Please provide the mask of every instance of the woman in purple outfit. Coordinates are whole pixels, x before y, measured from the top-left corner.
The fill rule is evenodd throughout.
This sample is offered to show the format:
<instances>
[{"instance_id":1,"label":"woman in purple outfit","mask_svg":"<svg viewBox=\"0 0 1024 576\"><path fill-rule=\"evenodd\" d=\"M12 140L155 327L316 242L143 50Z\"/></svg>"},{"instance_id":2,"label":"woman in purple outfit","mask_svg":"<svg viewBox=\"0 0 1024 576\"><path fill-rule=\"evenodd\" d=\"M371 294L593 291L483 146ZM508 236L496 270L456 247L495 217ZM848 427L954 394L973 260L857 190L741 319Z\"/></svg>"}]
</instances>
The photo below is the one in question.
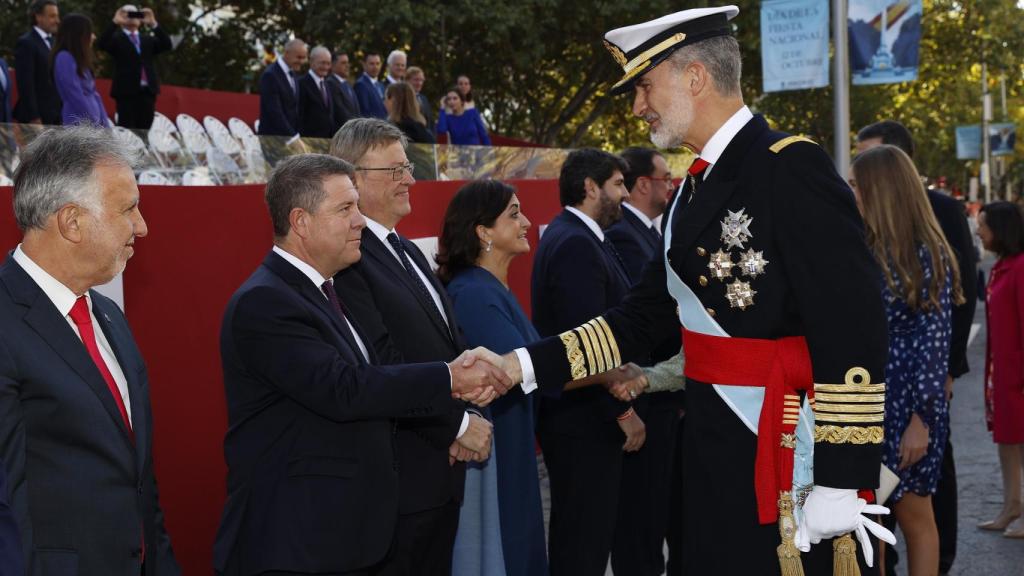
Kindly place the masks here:
<instances>
[{"instance_id":1,"label":"woman in purple outfit","mask_svg":"<svg viewBox=\"0 0 1024 576\"><path fill-rule=\"evenodd\" d=\"M91 20L87 16L71 12L62 19L53 49L52 64L55 85L62 101L62 120L64 125L89 124L99 127L108 127L107 117L102 100L96 89L93 73L94 54L92 48L94 37Z\"/></svg>"}]
</instances>

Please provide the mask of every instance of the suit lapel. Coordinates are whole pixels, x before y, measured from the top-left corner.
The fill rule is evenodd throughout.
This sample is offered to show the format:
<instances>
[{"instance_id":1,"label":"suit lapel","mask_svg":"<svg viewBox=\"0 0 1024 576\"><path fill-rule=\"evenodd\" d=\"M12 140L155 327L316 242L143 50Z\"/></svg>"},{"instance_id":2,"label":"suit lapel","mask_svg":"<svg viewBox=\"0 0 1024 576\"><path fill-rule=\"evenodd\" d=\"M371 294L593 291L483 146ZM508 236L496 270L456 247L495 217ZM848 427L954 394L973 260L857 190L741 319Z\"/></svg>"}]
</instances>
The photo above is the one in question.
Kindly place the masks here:
<instances>
[{"instance_id":1,"label":"suit lapel","mask_svg":"<svg viewBox=\"0 0 1024 576\"><path fill-rule=\"evenodd\" d=\"M289 284L295 288L297 292L323 314L335 329L341 339L346 345L346 350L340 350L347 360L357 365L365 364L365 360L362 356L350 330L347 324L333 309L325 296L318 287L314 286L313 282L300 271L277 254L271 251L262 263Z\"/></svg>"},{"instance_id":2,"label":"suit lapel","mask_svg":"<svg viewBox=\"0 0 1024 576\"><path fill-rule=\"evenodd\" d=\"M43 291L13 259L9 257L5 265L3 278L16 302L26 307L27 311L23 319L50 347L59 356L75 371L95 394L113 422L121 431L127 446L132 448L129 434L115 401L105 381L81 340Z\"/></svg>"},{"instance_id":3,"label":"suit lapel","mask_svg":"<svg viewBox=\"0 0 1024 576\"><path fill-rule=\"evenodd\" d=\"M743 159L750 147L760 134L769 128L761 115L757 115L752 119L735 135L712 168L710 175L701 184L689 204L680 205L675 219L678 224L673 230L673 249L687 250L721 212L728 203L736 189L736 184Z\"/></svg>"},{"instance_id":4,"label":"suit lapel","mask_svg":"<svg viewBox=\"0 0 1024 576\"><path fill-rule=\"evenodd\" d=\"M623 215L629 225L631 225L637 233L650 248L653 252L657 252L659 246L655 241L650 230L639 217L634 214L629 208L623 208Z\"/></svg>"},{"instance_id":5,"label":"suit lapel","mask_svg":"<svg viewBox=\"0 0 1024 576\"><path fill-rule=\"evenodd\" d=\"M141 475L143 466L149 447L146 443L149 436L145 431L149 425L147 421L147 408L148 391L144 389L145 383L140 379L138 363L142 360L127 352L135 347L130 341L130 335L124 333L114 325L110 315L118 312L109 310L108 303L93 292L92 298L94 315L114 353L128 385L132 427L135 439L137 472Z\"/></svg>"},{"instance_id":6,"label":"suit lapel","mask_svg":"<svg viewBox=\"0 0 1024 576\"><path fill-rule=\"evenodd\" d=\"M609 250L590 228L587 224L576 215L565 209L559 217L563 217L572 225L583 231L597 246L604 259L613 272L617 274L626 287L631 285L629 275L624 266Z\"/></svg>"},{"instance_id":7,"label":"suit lapel","mask_svg":"<svg viewBox=\"0 0 1024 576\"><path fill-rule=\"evenodd\" d=\"M388 247L386 247L374 233L367 228L363 231L362 242L363 250L391 272L407 289L415 298L437 329L451 339L451 334L447 326L440 325L441 321L436 310L436 305L432 299L428 302L414 282L409 273ZM416 259L412 257L413 253L407 247L406 252L415 266ZM408 246L404 237L398 236L403 242L403 246ZM431 275L426 273L428 280ZM449 320L453 317L449 315Z\"/></svg>"},{"instance_id":8,"label":"suit lapel","mask_svg":"<svg viewBox=\"0 0 1024 576\"><path fill-rule=\"evenodd\" d=\"M420 269L440 298L444 314L450 324L454 322L454 317L450 302L443 286L430 267L425 257L415 244L403 236L398 235L412 263ZM455 330L448 325L443 323L443 319L432 313L432 319L436 327L447 335L454 342L455 340L453 336ZM431 298L429 305L436 308L436 305Z\"/></svg>"}]
</instances>

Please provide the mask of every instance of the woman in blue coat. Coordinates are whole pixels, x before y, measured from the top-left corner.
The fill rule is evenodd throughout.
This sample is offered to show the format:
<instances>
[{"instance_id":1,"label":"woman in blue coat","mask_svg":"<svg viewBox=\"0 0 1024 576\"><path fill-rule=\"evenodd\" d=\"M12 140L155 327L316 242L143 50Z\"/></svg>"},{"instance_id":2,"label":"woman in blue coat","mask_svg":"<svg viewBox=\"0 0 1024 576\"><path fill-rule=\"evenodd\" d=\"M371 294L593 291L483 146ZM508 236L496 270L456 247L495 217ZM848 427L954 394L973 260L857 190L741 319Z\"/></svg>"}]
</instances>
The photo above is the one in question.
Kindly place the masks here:
<instances>
[{"instance_id":1,"label":"woman in blue coat","mask_svg":"<svg viewBox=\"0 0 1024 576\"><path fill-rule=\"evenodd\" d=\"M108 127L107 116L100 96L96 89L93 72L94 56L92 49L93 35L91 20L85 15L72 13L65 16L62 20L54 48L52 65L55 85L62 101L62 121L64 125L85 124L101 127Z\"/></svg>"},{"instance_id":2,"label":"woman in blue coat","mask_svg":"<svg viewBox=\"0 0 1024 576\"><path fill-rule=\"evenodd\" d=\"M491 141L477 109L466 107L465 97L459 90L452 88L445 97L445 108L441 109L437 126L437 135L448 133L448 143L454 145L478 145L491 146Z\"/></svg>"},{"instance_id":3,"label":"woman in blue coat","mask_svg":"<svg viewBox=\"0 0 1024 576\"><path fill-rule=\"evenodd\" d=\"M454 552L452 575L497 576L534 576L547 574L543 519L535 448L533 399L517 387L490 405L488 417L492 420L494 444L488 461L468 465L465 491ZM513 188L501 182L486 180L469 183L457 192L447 209L437 259L440 266L438 273L447 286L458 321L470 346L484 346L497 353L505 353L538 339L538 335L508 287L508 267L515 257L529 252L530 246L526 236L531 224L522 212Z\"/></svg>"}]
</instances>

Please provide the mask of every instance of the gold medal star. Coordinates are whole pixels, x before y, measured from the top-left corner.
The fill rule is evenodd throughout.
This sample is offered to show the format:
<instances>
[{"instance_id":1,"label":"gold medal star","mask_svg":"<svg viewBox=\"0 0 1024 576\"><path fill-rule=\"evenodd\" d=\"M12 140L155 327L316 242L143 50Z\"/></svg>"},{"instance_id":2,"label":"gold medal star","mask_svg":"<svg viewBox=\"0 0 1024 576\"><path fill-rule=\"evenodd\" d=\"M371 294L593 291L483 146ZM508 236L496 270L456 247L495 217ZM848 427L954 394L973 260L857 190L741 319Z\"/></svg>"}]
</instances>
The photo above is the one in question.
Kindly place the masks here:
<instances>
[{"instance_id":1,"label":"gold medal star","mask_svg":"<svg viewBox=\"0 0 1024 576\"><path fill-rule=\"evenodd\" d=\"M741 270L741 274L753 278L765 273L765 268L769 262L763 258L763 252L755 250L752 248L740 255L740 260L738 264Z\"/></svg>"},{"instance_id":2,"label":"gold medal star","mask_svg":"<svg viewBox=\"0 0 1024 576\"><path fill-rule=\"evenodd\" d=\"M732 276L732 269L734 265L730 254L720 249L711 255L708 265L712 277L724 281L725 278Z\"/></svg>"},{"instance_id":3,"label":"gold medal star","mask_svg":"<svg viewBox=\"0 0 1024 576\"><path fill-rule=\"evenodd\" d=\"M730 307L744 310L749 306L753 305L753 298L756 293L751 287L749 283L737 279L727 286L726 297L729 302Z\"/></svg>"}]
</instances>

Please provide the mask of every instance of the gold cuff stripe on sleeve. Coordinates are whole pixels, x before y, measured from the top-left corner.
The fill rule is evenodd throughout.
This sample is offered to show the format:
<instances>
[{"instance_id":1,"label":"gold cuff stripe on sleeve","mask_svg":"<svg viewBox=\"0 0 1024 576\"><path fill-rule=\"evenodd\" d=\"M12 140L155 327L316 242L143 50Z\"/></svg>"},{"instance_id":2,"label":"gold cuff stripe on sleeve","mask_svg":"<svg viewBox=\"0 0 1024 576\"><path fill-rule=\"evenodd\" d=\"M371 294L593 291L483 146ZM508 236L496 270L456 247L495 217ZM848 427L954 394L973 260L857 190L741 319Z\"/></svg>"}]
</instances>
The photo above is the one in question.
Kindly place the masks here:
<instances>
[{"instance_id":1,"label":"gold cuff stripe on sleeve","mask_svg":"<svg viewBox=\"0 0 1024 576\"><path fill-rule=\"evenodd\" d=\"M595 319L602 327L605 331L611 347L615 364L617 366L622 365L622 360L616 339L610 327L602 316Z\"/></svg>"},{"instance_id":2,"label":"gold cuff stripe on sleeve","mask_svg":"<svg viewBox=\"0 0 1024 576\"><path fill-rule=\"evenodd\" d=\"M851 423L880 423L884 421L884 413L860 414L839 414L816 412L815 416L817 421L826 422Z\"/></svg>"},{"instance_id":3,"label":"gold cuff stripe on sleeve","mask_svg":"<svg viewBox=\"0 0 1024 576\"><path fill-rule=\"evenodd\" d=\"M815 425L815 442L821 442L833 444L879 444L883 441L884 435L882 426L861 427L857 426L844 427L828 425Z\"/></svg>"},{"instance_id":4,"label":"gold cuff stripe on sleeve","mask_svg":"<svg viewBox=\"0 0 1024 576\"><path fill-rule=\"evenodd\" d=\"M584 324L582 327L589 335L593 345L597 368L594 373L600 373L612 368L608 364L609 361L606 344L598 331L588 324Z\"/></svg>"},{"instance_id":5,"label":"gold cuff stripe on sleeve","mask_svg":"<svg viewBox=\"0 0 1024 576\"><path fill-rule=\"evenodd\" d=\"M823 393L816 393L815 397L818 403L836 402L839 403L883 403L885 400L885 393L875 394L845 394Z\"/></svg>"},{"instance_id":6,"label":"gold cuff stripe on sleeve","mask_svg":"<svg viewBox=\"0 0 1024 576\"><path fill-rule=\"evenodd\" d=\"M581 335L586 351L588 368L591 375L605 371L602 360L599 353L595 335L594 336L585 324L575 330Z\"/></svg>"},{"instance_id":7,"label":"gold cuff stripe on sleeve","mask_svg":"<svg viewBox=\"0 0 1024 576\"><path fill-rule=\"evenodd\" d=\"M818 403L815 408L816 412L854 413L863 413L884 412L884 404L842 404Z\"/></svg>"},{"instance_id":8,"label":"gold cuff stripe on sleeve","mask_svg":"<svg viewBox=\"0 0 1024 576\"><path fill-rule=\"evenodd\" d=\"M567 360L570 365L571 376L573 380L578 380L587 376L587 371L585 365L585 359L583 353L580 349L579 340L575 332L571 330L561 334L560 338L566 349Z\"/></svg>"},{"instance_id":9,"label":"gold cuff stripe on sleeve","mask_svg":"<svg viewBox=\"0 0 1024 576\"><path fill-rule=\"evenodd\" d=\"M816 393L884 393L885 389L885 383L871 384L825 384L815 383L814 388Z\"/></svg>"},{"instance_id":10,"label":"gold cuff stripe on sleeve","mask_svg":"<svg viewBox=\"0 0 1024 576\"><path fill-rule=\"evenodd\" d=\"M601 352L606 371L615 367L612 363L613 359L603 330L591 321L583 325L594 335L595 341L595 349Z\"/></svg>"}]
</instances>

